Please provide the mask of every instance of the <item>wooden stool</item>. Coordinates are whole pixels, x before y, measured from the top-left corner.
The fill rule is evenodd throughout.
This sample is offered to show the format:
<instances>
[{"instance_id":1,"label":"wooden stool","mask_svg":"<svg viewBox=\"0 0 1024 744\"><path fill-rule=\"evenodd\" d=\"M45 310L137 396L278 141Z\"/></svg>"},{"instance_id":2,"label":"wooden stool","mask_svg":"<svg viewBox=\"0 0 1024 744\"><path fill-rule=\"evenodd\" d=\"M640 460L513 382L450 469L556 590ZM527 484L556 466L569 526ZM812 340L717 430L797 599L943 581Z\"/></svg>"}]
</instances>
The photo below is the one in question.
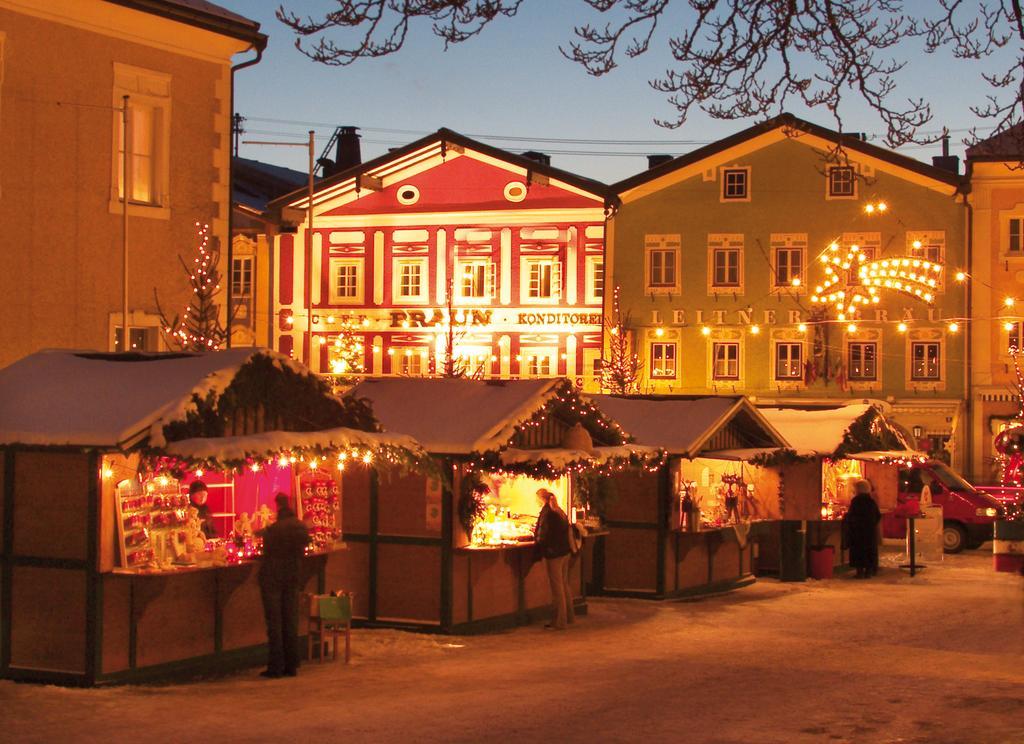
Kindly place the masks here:
<instances>
[{"instance_id":1,"label":"wooden stool","mask_svg":"<svg viewBox=\"0 0 1024 744\"><path fill-rule=\"evenodd\" d=\"M338 636L343 632L345 637L345 664L350 662L350 644L352 609L352 593L343 591L339 596L331 595L309 595L310 599L307 634L309 659L313 658L314 635L320 645L319 662L324 660L323 644L329 634L331 639L333 660L337 659L337 648Z\"/></svg>"}]
</instances>

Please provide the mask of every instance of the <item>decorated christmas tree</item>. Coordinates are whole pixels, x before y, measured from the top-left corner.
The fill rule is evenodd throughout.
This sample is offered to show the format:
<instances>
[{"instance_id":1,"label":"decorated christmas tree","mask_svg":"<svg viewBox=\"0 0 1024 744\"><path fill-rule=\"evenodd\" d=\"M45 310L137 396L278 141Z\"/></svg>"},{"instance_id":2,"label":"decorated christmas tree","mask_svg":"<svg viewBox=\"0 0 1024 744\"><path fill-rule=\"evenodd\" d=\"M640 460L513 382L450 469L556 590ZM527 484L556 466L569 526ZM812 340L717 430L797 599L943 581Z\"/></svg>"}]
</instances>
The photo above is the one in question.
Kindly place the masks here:
<instances>
[{"instance_id":1,"label":"decorated christmas tree","mask_svg":"<svg viewBox=\"0 0 1024 744\"><path fill-rule=\"evenodd\" d=\"M364 340L360 329L369 322L364 319L361 323L349 315L341 321L339 332L330 348L329 364L336 385L346 387L355 383L365 371L365 353Z\"/></svg>"},{"instance_id":2,"label":"decorated christmas tree","mask_svg":"<svg viewBox=\"0 0 1024 744\"><path fill-rule=\"evenodd\" d=\"M637 354L632 351L630 340L630 330L631 318L630 313L622 314L620 306L620 288L616 286L613 292L612 315L603 319L608 345L607 357L603 361L601 373L601 388L613 394L632 394L638 391L641 365Z\"/></svg>"},{"instance_id":3,"label":"decorated christmas tree","mask_svg":"<svg viewBox=\"0 0 1024 744\"><path fill-rule=\"evenodd\" d=\"M997 454L996 459L999 470L1000 485L1011 487L1019 487L1024 485L1024 374L1020 368L1019 350L1011 345L1009 351L1013 361L1016 378L1015 391L1018 402L1018 409L1016 415L996 437L994 443Z\"/></svg>"},{"instance_id":4,"label":"decorated christmas tree","mask_svg":"<svg viewBox=\"0 0 1024 744\"><path fill-rule=\"evenodd\" d=\"M169 319L161 306L155 288L154 294L164 336L169 346L185 351L207 351L221 349L227 338L227 331L222 323L218 298L221 287L219 269L219 251L211 242L209 225L197 222L197 253L190 265L179 255L179 261L188 277L192 292L191 299L181 314Z\"/></svg>"}]
</instances>

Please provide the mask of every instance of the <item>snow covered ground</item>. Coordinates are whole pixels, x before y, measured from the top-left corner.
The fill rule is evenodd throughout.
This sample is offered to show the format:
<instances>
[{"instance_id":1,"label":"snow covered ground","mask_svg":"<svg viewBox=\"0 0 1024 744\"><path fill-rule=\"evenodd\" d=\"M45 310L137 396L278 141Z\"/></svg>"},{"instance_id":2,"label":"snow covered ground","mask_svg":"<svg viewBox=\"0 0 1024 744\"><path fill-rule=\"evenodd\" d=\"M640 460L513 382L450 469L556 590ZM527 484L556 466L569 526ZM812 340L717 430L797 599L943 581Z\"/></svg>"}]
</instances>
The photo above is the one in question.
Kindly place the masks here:
<instances>
[{"instance_id":1,"label":"snow covered ground","mask_svg":"<svg viewBox=\"0 0 1024 744\"><path fill-rule=\"evenodd\" d=\"M977 551L952 557L912 579L894 567L897 555L887 551L880 576L867 582L847 578L788 585L765 579L736 593L696 602L655 603L625 600L591 600L591 614L564 634L531 627L494 635L460 638L377 631L356 631L353 664L306 665L296 679L266 681L253 672L188 684L77 690L0 682L0 741L145 741L168 742L266 740L369 742L586 741L783 742L1023 742L1024 734L1024 588L1021 577L992 573L990 552Z\"/></svg>"}]
</instances>

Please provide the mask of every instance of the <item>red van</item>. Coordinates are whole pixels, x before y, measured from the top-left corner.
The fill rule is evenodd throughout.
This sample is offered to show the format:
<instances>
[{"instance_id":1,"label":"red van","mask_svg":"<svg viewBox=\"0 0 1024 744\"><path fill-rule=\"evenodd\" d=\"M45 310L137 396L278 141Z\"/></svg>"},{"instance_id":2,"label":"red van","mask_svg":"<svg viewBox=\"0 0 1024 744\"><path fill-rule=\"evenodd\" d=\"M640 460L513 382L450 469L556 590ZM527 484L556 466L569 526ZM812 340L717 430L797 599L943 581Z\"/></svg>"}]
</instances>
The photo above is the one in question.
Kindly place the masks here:
<instances>
[{"instance_id":1,"label":"red van","mask_svg":"<svg viewBox=\"0 0 1024 744\"><path fill-rule=\"evenodd\" d=\"M999 501L977 490L946 464L935 459L899 470L898 506L896 510L883 516L883 536L891 538L904 538L906 534L906 521L907 507L913 508L913 502L918 501L924 485L929 486L933 503L943 506L943 545L945 553L957 553L964 549L974 549L993 537L993 523L1002 516L1003 510Z\"/></svg>"}]
</instances>

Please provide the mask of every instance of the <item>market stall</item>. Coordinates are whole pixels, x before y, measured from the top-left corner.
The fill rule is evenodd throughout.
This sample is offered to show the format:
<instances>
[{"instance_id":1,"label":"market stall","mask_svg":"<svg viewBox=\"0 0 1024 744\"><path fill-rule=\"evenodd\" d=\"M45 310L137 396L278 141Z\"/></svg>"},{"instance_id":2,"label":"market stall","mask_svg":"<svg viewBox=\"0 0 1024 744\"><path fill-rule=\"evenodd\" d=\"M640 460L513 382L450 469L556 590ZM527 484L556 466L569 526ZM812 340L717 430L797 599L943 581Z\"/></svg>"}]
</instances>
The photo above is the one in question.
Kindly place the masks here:
<instances>
[{"instance_id":1,"label":"market stall","mask_svg":"<svg viewBox=\"0 0 1024 744\"><path fill-rule=\"evenodd\" d=\"M599 409L633 434L637 443L664 449L669 458L656 472L621 471L610 479L614 494L609 499L605 516L609 534L596 546L590 585L592 591L609 595L666 598L725 589L751 582L754 547L748 538L752 521L780 518L783 497L793 490L770 465L757 465L753 461L785 446L785 441L744 397L617 396L601 395L589 397Z\"/></svg>"},{"instance_id":2,"label":"market stall","mask_svg":"<svg viewBox=\"0 0 1024 744\"><path fill-rule=\"evenodd\" d=\"M880 508L884 513L896 507L899 469L912 460L924 457L911 449L903 432L886 417L884 403L865 402L840 406L811 406L799 408L759 407L760 412L785 439L789 446L771 458L788 482L800 481L805 484L799 501L788 500L778 530L766 530L760 535L759 570L793 579L804 578L811 553L824 550L831 553L833 566L845 565L845 552L842 547L842 518L852 498L852 483L861 478L871 481Z\"/></svg>"},{"instance_id":3,"label":"market stall","mask_svg":"<svg viewBox=\"0 0 1024 744\"><path fill-rule=\"evenodd\" d=\"M85 685L262 662L265 639L256 570L260 547L259 530L275 519L274 496L284 493L314 536L307 555L308 590L322 590L335 564L342 561L340 469L423 467L422 453L410 438L382 433L366 405L332 397L325 384L291 359L270 352L251 349L201 354L109 354L57 350L36 353L0 371L0 449L4 490L0 505L3 553L0 677Z\"/></svg>"},{"instance_id":4,"label":"market stall","mask_svg":"<svg viewBox=\"0 0 1024 744\"><path fill-rule=\"evenodd\" d=\"M441 477L420 474L388 479L372 474L345 473L342 527L352 556L344 583L356 590L355 614L366 624L422 628L460 634L525 623L548 614L551 605L545 572L533 566L533 529L540 506L535 494L540 487L551 490L571 520L584 519L589 501L588 475L630 467L657 466L657 451L628 444L628 434L588 403L564 380L481 381L465 379L394 378L366 380L351 391L350 396L367 400L385 429L410 433L433 457ZM571 571L580 611L585 608L580 562L574 560Z\"/></svg>"}]
</instances>

